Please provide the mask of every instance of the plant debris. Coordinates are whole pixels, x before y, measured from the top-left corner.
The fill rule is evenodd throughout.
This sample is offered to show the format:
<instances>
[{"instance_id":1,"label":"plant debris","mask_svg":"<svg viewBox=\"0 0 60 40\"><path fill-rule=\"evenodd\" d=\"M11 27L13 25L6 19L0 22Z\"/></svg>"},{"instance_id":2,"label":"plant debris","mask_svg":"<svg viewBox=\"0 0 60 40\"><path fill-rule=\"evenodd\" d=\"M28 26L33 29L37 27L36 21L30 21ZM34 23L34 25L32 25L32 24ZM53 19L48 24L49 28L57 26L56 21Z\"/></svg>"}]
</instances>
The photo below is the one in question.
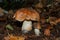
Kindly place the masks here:
<instances>
[{"instance_id":1,"label":"plant debris","mask_svg":"<svg viewBox=\"0 0 60 40\"><path fill-rule=\"evenodd\" d=\"M8 35L8 36L3 38L6 40L24 40L26 39L22 36L18 36Z\"/></svg>"},{"instance_id":2,"label":"plant debris","mask_svg":"<svg viewBox=\"0 0 60 40\"><path fill-rule=\"evenodd\" d=\"M13 30L14 30L12 26L9 24L7 26L6 24L6 29Z\"/></svg>"}]
</instances>

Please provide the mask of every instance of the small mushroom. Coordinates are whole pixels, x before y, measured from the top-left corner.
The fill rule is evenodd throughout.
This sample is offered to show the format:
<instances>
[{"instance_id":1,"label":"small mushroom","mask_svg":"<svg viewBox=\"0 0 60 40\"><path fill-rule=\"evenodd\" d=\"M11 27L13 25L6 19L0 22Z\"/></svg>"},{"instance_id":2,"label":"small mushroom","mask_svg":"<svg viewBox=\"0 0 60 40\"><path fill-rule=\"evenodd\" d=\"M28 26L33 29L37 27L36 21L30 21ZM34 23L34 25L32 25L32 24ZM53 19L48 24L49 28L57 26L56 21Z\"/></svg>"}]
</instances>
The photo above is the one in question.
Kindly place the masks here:
<instances>
[{"instance_id":1,"label":"small mushroom","mask_svg":"<svg viewBox=\"0 0 60 40\"><path fill-rule=\"evenodd\" d=\"M32 21L37 21L37 23L33 23L37 25L34 26L35 30L34 30L36 35L38 36L40 32L39 30L40 28L40 17L38 12L33 9L26 8L22 8L18 10L17 10L13 17L14 18L16 19L14 20L21 21L19 22L23 21L22 30L23 33L29 33L27 32L32 30ZM38 32L37 33L37 31L38 31Z\"/></svg>"}]
</instances>

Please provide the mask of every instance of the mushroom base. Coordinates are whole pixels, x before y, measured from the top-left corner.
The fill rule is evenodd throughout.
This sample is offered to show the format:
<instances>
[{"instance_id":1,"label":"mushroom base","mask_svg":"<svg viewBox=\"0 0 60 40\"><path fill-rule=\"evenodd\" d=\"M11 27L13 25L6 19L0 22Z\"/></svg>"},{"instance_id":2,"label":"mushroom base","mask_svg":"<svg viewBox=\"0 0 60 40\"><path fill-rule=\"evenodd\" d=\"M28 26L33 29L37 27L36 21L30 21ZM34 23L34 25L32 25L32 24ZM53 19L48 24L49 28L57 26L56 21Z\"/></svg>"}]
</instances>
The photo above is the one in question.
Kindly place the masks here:
<instances>
[{"instance_id":1,"label":"mushroom base","mask_svg":"<svg viewBox=\"0 0 60 40\"><path fill-rule=\"evenodd\" d=\"M32 30L32 21L24 21L22 27L22 31L23 33L27 33ZM36 36L39 36L40 32L40 30L36 28L34 30Z\"/></svg>"},{"instance_id":2,"label":"mushroom base","mask_svg":"<svg viewBox=\"0 0 60 40\"><path fill-rule=\"evenodd\" d=\"M38 29L34 29L35 35L38 36L39 36L40 32L40 30Z\"/></svg>"}]
</instances>

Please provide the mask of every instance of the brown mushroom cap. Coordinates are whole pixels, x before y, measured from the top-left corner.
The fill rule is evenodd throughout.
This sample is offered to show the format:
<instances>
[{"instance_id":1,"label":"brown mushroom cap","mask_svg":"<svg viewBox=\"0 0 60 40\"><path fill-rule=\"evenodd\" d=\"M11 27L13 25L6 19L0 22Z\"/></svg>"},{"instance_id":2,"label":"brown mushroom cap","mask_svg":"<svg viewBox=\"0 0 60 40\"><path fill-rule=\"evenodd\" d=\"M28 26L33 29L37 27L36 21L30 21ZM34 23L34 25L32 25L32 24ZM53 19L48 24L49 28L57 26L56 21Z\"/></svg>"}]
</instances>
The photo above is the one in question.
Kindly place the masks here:
<instances>
[{"instance_id":1,"label":"brown mushroom cap","mask_svg":"<svg viewBox=\"0 0 60 40\"><path fill-rule=\"evenodd\" d=\"M39 21L39 17L40 19L39 15L40 14L36 11L32 9L25 8L21 8L21 9L16 11L16 13L15 13L13 18L15 18L15 20L21 21L28 20Z\"/></svg>"}]
</instances>

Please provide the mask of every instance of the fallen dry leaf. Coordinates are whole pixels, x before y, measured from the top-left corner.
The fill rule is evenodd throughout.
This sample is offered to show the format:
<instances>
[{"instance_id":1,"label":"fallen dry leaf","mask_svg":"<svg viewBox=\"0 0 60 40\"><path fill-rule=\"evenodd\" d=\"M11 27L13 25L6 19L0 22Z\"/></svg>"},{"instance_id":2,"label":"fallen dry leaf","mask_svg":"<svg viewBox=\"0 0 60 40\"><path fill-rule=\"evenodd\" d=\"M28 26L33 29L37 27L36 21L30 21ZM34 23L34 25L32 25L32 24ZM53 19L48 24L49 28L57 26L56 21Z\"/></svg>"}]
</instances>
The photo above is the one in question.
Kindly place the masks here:
<instances>
[{"instance_id":1,"label":"fallen dry leaf","mask_svg":"<svg viewBox=\"0 0 60 40\"><path fill-rule=\"evenodd\" d=\"M45 29L44 31L44 35L49 36L50 36L50 30L49 29Z\"/></svg>"},{"instance_id":2,"label":"fallen dry leaf","mask_svg":"<svg viewBox=\"0 0 60 40\"><path fill-rule=\"evenodd\" d=\"M26 39L22 36L18 36L8 35L8 36L3 38L6 40L24 40Z\"/></svg>"}]
</instances>

